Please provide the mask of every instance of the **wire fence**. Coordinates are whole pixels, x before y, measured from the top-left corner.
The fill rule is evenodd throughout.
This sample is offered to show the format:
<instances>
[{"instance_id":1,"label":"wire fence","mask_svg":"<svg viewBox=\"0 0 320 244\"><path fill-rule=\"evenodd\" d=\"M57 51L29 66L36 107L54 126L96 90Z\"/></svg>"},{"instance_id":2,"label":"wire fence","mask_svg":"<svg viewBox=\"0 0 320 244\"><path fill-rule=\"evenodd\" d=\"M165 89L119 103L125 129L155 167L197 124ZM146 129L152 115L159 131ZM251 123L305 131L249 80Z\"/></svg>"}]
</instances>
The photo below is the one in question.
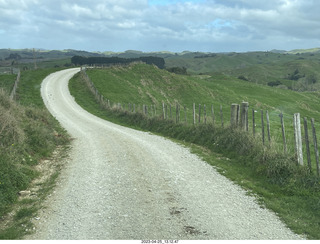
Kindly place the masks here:
<instances>
[{"instance_id":1,"label":"wire fence","mask_svg":"<svg viewBox=\"0 0 320 244\"><path fill-rule=\"evenodd\" d=\"M193 103L191 107L177 103L173 106L170 104L162 103L159 107L154 104L150 105L144 104L140 105L132 103L123 104L111 101L103 96L96 88L86 72L85 68L81 68L82 73L88 87L101 107L107 109L114 108L134 113L141 113L148 117L152 117L156 116L165 120L172 120L178 123L183 123L196 125L201 124L212 124L216 126L238 128L252 134L255 137L260 137L267 150L270 145L275 143L282 144L282 150L287 154L294 154L299 165L304 165L304 159L307 158L307 166L311 172L315 172L320 177L319 156L316 129L316 123L314 118L310 118L310 125L307 118L303 116L303 123L301 122L300 113L296 113L290 118L287 114L286 116L282 113L272 112L274 133L272 134L270 118L270 114L268 110L262 110L258 111L253 108L250 112L248 102L243 102L240 104L235 103L231 104L229 112L224 111L222 104L216 111L213 104L210 105ZM285 127L285 120L290 123L294 126ZM312 163L312 155L313 153L314 163ZM305 130L300 130L302 126ZM276 117L279 122L275 121ZM311 135L312 139L308 136ZM227 118L226 114L229 114ZM230 116L230 119L226 119Z\"/></svg>"}]
</instances>

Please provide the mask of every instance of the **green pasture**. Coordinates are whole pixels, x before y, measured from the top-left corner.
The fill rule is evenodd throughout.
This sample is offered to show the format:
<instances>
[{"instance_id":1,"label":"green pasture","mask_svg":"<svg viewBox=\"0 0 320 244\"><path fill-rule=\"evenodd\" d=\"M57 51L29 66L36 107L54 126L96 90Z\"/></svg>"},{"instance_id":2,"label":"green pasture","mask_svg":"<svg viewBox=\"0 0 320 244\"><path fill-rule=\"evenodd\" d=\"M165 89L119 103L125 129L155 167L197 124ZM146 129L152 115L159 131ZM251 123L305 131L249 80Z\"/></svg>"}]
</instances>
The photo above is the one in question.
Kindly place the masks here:
<instances>
[{"instance_id":1,"label":"green pasture","mask_svg":"<svg viewBox=\"0 0 320 244\"><path fill-rule=\"evenodd\" d=\"M154 113L154 109L150 105L155 105L157 115L162 115L162 103L165 103L167 107L167 118L176 120L176 104L180 104L180 121L185 123L185 115L187 119L187 123L193 123L193 102L196 106L196 123L199 124L199 103L200 105L200 123L204 123L204 105L206 105L206 123L213 123L213 115L215 124L221 126L223 121L224 127L230 124L231 103L249 102L249 111L248 115L249 127L249 133L253 133L253 115L255 120L255 134L258 138L262 133L261 112L262 110L265 133L265 144L269 145L267 130L266 110L268 111L270 122L270 135L272 139L271 143L276 144L279 151L283 150L282 132L279 114L283 113L288 152L294 155L293 113L300 113L302 123L305 116L308 120L308 125L313 169L315 173L316 166L314 153L310 120L312 117L316 121L315 126L318 131L318 138L320 138L320 107L319 100L320 94L317 92L295 92L291 90L281 89L271 87L257 84L234 78L226 75L220 74L209 76L188 76L176 75L149 65L137 64L128 68L122 67L116 67L105 69L88 69L87 73L101 94L115 104L121 103L127 110L130 104L135 104L137 109L142 109L142 105L144 104L149 106L149 114ZM303 123L302 125L302 135L304 139ZM222 108L222 119L220 112L220 105ZM212 106L214 113L212 116ZM305 151L305 163L306 161L306 153Z\"/></svg>"}]
</instances>

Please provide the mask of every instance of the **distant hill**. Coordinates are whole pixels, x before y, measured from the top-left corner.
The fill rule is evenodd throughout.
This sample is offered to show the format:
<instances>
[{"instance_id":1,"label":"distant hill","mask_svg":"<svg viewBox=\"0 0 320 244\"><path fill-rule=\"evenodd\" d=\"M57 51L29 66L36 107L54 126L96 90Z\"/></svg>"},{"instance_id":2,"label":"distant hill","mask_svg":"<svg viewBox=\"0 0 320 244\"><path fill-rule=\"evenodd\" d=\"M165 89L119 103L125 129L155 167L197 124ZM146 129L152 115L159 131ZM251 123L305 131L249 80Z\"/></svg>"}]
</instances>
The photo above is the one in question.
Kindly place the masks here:
<instances>
[{"instance_id":1,"label":"distant hill","mask_svg":"<svg viewBox=\"0 0 320 244\"><path fill-rule=\"evenodd\" d=\"M85 56L89 57L96 56L104 56L103 54L84 51L74 50L69 49L67 50L47 50L35 49L33 52L33 49L0 49L0 60L3 60L7 58L12 54L16 54L20 56L22 60L27 59L32 59L34 54L39 59L55 59L71 57L76 55L81 56Z\"/></svg>"},{"instance_id":2,"label":"distant hill","mask_svg":"<svg viewBox=\"0 0 320 244\"><path fill-rule=\"evenodd\" d=\"M298 49L292 50L286 53L292 54L303 53L320 53L320 48L312 48L310 49Z\"/></svg>"},{"instance_id":3,"label":"distant hill","mask_svg":"<svg viewBox=\"0 0 320 244\"><path fill-rule=\"evenodd\" d=\"M313 48L311 49L296 49L291 51L279 50L274 49L270 51L236 53L236 52L223 53L197 52L184 51L179 53L175 53L167 51L151 52L145 52L134 50L129 50L122 52L114 52L110 51L102 52L90 52L70 49L64 50L59 50L23 49L0 49L0 66L10 66L14 64L19 65L24 67L24 63L33 63L35 57L38 63L43 63L53 60L63 60L58 66L70 64L71 58L75 56L88 58L93 57L113 57L129 59L135 59L145 57L151 57L163 58L165 62L165 67L169 70L183 70L190 74L206 74L211 75L215 73L222 73L230 76L259 84L274 86L280 86L286 89L291 89L301 91L310 90L308 91L320 90L320 48Z\"/></svg>"}]
</instances>

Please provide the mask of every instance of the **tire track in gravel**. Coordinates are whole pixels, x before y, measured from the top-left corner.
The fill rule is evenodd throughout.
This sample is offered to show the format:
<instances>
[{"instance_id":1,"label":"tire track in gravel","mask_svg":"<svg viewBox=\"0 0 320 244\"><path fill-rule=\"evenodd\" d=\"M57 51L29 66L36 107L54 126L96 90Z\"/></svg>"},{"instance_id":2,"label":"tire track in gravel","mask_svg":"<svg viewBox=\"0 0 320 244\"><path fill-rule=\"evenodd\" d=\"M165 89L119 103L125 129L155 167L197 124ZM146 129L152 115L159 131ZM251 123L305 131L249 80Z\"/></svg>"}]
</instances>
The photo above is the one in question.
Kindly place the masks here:
<instances>
[{"instance_id":1,"label":"tire track in gravel","mask_svg":"<svg viewBox=\"0 0 320 244\"><path fill-rule=\"evenodd\" d=\"M74 138L69 162L63 171L54 194L46 202L47 208L43 209L36 225L37 232L30 239L156 239L301 239L294 234L270 211L260 208L253 197L246 195L245 191L218 173L210 166L194 155L187 149L164 138L117 125L93 116L77 105L68 90L68 80L80 70L76 68L57 72L48 76L42 83L41 93L48 110L59 120L61 124Z\"/></svg>"}]
</instances>

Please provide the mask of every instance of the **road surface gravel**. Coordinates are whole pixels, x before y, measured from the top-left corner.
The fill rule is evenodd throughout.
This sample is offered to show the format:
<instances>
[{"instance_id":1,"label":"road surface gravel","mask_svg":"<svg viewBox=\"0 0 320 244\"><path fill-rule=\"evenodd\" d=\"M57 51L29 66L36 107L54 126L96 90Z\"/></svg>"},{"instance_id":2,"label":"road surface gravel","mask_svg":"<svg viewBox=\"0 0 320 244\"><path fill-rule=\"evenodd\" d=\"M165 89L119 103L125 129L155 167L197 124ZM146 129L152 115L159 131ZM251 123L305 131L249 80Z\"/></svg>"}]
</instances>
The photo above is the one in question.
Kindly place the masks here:
<instances>
[{"instance_id":1,"label":"road surface gravel","mask_svg":"<svg viewBox=\"0 0 320 244\"><path fill-rule=\"evenodd\" d=\"M75 68L57 72L46 77L42 84L41 91L44 102L49 110L74 139L68 162L60 177L55 191L48 199L44 208L36 219L36 233L29 239L71 239L76 240L101 239L108 240L121 239L132 240L177 239L181 240L190 239L302 239L286 227L272 211L259 207L254 197L248 195L245 190L233 183L195 155L191 154L189 149L162 137L120 126L101 119L85 111L75 102L68 89L68 80L81 69Z\"/></svg>"}]
</instances>

